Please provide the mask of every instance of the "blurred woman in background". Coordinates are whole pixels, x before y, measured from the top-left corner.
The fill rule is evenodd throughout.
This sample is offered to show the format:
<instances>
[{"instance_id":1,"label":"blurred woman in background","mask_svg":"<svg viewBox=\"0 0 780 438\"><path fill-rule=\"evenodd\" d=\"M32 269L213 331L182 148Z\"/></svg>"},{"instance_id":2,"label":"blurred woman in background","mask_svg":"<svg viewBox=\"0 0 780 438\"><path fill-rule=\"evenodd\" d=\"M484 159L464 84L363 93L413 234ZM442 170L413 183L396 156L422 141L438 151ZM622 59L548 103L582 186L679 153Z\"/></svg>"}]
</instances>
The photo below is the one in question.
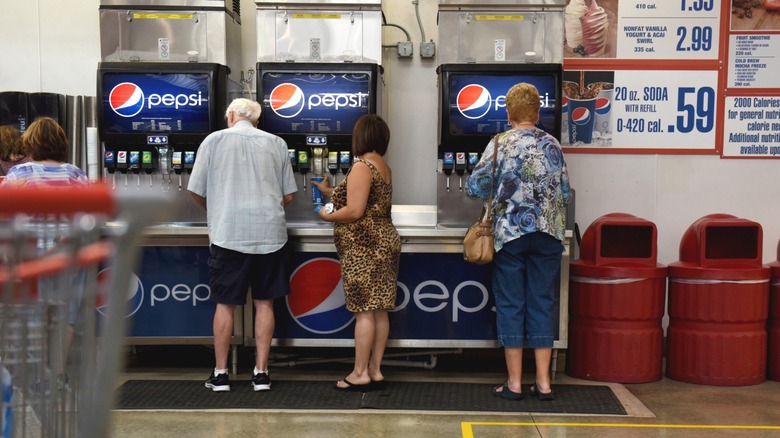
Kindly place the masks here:
<instances>
[{"instance_id":1,"label":"blurred woman in background","mask_svg":"<svg viewBox=\"0 0 780 438\"><path fill-rule=\"evenodd\" d=\"M23 152L22 138L22 134L18 129L13 126L8 125L0 126L0 176L6 175L11 167L18 164L29 162L30 158Z\"/></svg>"},{"instance_id":2,"label":"blurred woman in background","mask_svg":"<svg viewBox=\"0 0 780 438\"><path fill-rule=\"evenodd\" d=\"M76 185L85 185L89 182L85 173L76 166L67 162L68 141L65 132L53 118L43 117L35 120L28 128L22 136L23 149L29 157L30 161L18 164L9 169L3 182L6 185L38 185L36 184L63 186Z\"/></svg>"}]
</instances>

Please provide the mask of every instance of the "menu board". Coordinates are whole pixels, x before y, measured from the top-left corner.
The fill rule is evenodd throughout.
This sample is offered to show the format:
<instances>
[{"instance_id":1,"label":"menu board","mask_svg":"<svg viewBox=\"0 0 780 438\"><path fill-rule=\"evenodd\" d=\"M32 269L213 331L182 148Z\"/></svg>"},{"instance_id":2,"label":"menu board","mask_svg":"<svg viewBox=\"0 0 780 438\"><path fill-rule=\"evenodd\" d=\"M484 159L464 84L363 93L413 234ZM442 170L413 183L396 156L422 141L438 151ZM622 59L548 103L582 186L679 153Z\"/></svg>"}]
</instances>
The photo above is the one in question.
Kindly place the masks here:
<instances>
[{"instance_id":1,"label":"menu board","mask_svg":"<svg viewBox=\"0 0 780 438\"><path fill-rule=\"evenodd\" d=\"M780 38L780 0L568 0L564 14L564 95L562 121L562 143L568 152L719 154L724 157L780 157Z\"/></svg>"}]
</instances>

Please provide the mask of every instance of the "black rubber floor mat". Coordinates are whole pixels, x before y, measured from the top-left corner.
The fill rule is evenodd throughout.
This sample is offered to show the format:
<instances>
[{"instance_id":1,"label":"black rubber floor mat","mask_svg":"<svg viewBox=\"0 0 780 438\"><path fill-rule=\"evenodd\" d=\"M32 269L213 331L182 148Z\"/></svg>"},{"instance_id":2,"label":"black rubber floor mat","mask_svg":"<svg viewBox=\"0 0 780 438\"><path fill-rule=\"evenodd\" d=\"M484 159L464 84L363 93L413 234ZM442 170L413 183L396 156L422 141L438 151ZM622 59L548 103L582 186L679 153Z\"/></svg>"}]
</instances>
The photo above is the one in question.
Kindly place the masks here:
<instances>
[{"instance_id":1,"label":"black rubber floor mat","mask_svg":"<svg viewBox=\"0 0 780 438\"><path fill-rule=\"evenodd\" d=\"M528 388L525 384L523 389L526 394L522 401L508 401L492 395L493 385L453 383L390 382L387 390L367 393L362 405L363 408L398 410L412 409L417 410L498 412L534 412L541 413L598 414L627 415L625 409L609 387L588 385L553 385L555 401L541 401L528 393Z\"/></svg>"},{"instance_id":2,"label":"black rubber floor mat","mask_svg":"<svg viewBox=\"0 0 780 438\"><path fill-rule=\"evenodd\" d=\"M334 409L339 410L360 409L362 400L362 393L345 393L334 390L332 382L316 381L273 381L271 391L254 392L249 381L231 381L231 392L215 392L205 387L203 381L160 380L131 380L120 386L117 404L117 409Z\"/></svg>"},{"instance_id":3,"label":"black rubber floor mat","mask_svg":"<svg viewBox=\"0 0 780 438\"><path fill-rule=\"evenodd\" d=\"M491 393L492 386L487 384L408 382L389 382L386 390L365 393L341 392L333 389L333 382L317 381L273 381L273 391L254 392L248 382L231 382L233 391L217 393L205 388L202 381L184 381L130 380L120 387L117 405L117 409L285 409L354 410L358 409L436 411L493 412L524 412L582 414L627 415L625 409L609 387L596 385L554 385L555 400L543 402L527 394L523 401L509 401L494 397Z\"/></svg>"}]
</instances>

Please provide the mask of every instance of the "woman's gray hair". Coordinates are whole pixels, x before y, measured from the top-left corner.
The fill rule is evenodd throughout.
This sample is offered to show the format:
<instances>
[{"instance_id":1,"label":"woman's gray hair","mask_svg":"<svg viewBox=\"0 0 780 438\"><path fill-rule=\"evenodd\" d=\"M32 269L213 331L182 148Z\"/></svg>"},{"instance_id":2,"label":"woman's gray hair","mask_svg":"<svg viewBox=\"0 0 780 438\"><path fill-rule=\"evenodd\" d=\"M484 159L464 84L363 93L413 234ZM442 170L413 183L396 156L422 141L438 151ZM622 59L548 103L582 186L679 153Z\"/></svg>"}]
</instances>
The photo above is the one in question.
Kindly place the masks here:
<instances>
[{"instance_id":1,"label":"woman's gray hair","mask_svg":"<svg viewBox=\"0 0 780 438\"><path fill-rule=\"evenodd\" d=\"M225 117L228 117L229 113L233 112L238 115L249 120L254 123L258 121L261 114L261 107L258 102L244 98L237 98L232 101L226 110Z\"/></svg>"}]
</instances>

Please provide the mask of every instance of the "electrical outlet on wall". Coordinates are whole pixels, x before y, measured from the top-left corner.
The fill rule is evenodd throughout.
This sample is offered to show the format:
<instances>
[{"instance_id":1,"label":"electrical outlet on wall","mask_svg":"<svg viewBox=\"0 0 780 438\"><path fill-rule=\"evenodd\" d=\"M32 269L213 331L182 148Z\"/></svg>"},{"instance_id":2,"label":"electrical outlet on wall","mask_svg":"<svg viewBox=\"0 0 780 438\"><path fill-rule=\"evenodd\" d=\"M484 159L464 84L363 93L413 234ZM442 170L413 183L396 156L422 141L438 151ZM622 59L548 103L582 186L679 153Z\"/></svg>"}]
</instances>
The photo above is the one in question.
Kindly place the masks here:
<instances>
[{"instance_id":1,"label":"electrical outlet on wall","mask_svg":"<svg viewBox=\"0 0 780 438\"><path fill-rule=\"evenodd\" d=\"M413 57L413 43L410 41L404 41L402 42L398 42L397 46L398 54L399 58Z\"/></svg>"},{"instance_id":2,"label":"electrical outlet on wall","mask_svg":"<svg viewBox=\"0 0 780 438\"><path fill-rule=\"evenodd\" d=\"M435 55L435 43L432 41L428 42L420 42L420 58L433 58Z\"/></svg>"}]
</instances>

